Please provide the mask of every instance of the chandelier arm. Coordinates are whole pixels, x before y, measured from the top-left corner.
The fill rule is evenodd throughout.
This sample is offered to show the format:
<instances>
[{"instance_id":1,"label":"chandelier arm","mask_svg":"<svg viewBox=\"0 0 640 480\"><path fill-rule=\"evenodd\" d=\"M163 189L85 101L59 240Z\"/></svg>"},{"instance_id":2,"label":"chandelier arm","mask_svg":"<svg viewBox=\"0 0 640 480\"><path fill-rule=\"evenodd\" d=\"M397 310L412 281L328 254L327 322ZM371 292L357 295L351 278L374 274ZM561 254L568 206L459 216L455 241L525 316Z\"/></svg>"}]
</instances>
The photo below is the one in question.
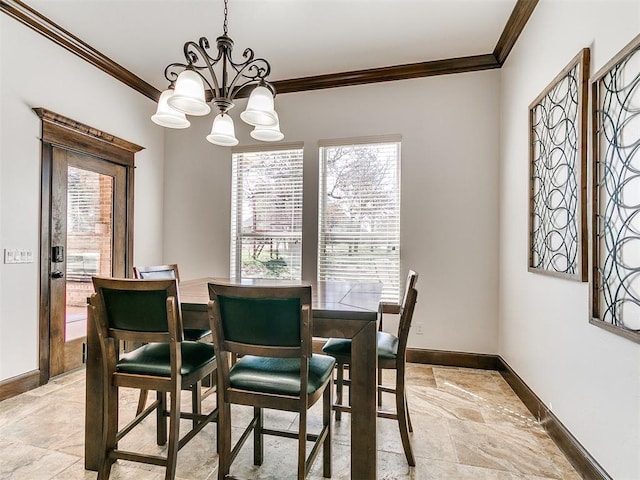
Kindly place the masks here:
<instances>
[{"instance_id":1,"label":"chandelier arm","mask_svg":"<svg viewBox=\"0 0 640 480\"><path fill-rule=\"evenodd\" d=\"M184 68L190 68L200 76L215 96L219 96L220 89L217 77L213 68L221 56L221 51L216 59L209 56L205 49L210 45L205 37L201 37L199 43L192 41L185 42L184 51L185 57L189 63ZM201 71L206 69L210 72L211 82Z\"/></svg>"},{"instance_id":2,"label":"chandelier arm","mask_svg":"<svg viewBox=\"0 0 640 480\"><path fill-rule=\"evenodd\" d=\"M180 72L184 70L188 65L181 63L171 63L165 68L164 73L165 78L170 82L170 87L174 86Z\"/></svg>"},{"instance_id":3,"label":"chandelier arm","mask_svg":"<svg viewBox=\"0 0 640 480\"><path fill-rule=\"evenodd\" d=\"M275 88L264 79L270 74L270 65L265 59L257 58L241 64L232 64L237 73L229 86L230 98L234 98L238 91L247 86L253 84L265 84L275 94Z\"/></svg>"},{"instance_id":4,"label":"chandelier arm","mask_svg":"<svg viewBox=\"0 0 640 480\"><path fill-rule=\"evenodd\" d=\"M243 52L242 56L245 60L239 63L233 62L230 53L228 57L229 62L234 68L237 71L247 64L253 61L255 56L253 49L247 47ZM265 62L268 66L270 64L263 59L254 59L257 60L261 60Z\"/></svg>"},{"instance_id":5,"label":"chandelier arm","mask_svg":"<svg viewBox=\"0 0 640 480\"><path fill-rule=\"evenodd\" d=\"M200 48L200 52L212 65L216 65L220 60L222 58L223 54L222 50L218 46L218 52L215 58L209 55L207 51L208 51L210 47L210 43L206 37L200 37L198 44Z\"/></svg>"}]
</instances>

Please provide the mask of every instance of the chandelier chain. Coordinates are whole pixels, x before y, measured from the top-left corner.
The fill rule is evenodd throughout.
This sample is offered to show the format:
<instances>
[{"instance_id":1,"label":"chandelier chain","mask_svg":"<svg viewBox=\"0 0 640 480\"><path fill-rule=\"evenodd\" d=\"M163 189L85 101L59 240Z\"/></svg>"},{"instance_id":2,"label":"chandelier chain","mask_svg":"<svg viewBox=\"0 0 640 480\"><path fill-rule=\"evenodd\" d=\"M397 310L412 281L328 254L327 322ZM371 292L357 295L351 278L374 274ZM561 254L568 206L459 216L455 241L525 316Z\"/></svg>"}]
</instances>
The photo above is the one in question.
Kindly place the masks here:
<instances>
[{"instance_id":1,"label":"chandelier chain","mask_svg":"<svg viewBox=\"0 0 640 480\"><path fill-rule=\"evenodd\" d=\"M228 0L224 0L224 16L223 31L225 36L227 35L228 31L228 22L227 18L228 14Z\"/></svg>"}]
</instances>

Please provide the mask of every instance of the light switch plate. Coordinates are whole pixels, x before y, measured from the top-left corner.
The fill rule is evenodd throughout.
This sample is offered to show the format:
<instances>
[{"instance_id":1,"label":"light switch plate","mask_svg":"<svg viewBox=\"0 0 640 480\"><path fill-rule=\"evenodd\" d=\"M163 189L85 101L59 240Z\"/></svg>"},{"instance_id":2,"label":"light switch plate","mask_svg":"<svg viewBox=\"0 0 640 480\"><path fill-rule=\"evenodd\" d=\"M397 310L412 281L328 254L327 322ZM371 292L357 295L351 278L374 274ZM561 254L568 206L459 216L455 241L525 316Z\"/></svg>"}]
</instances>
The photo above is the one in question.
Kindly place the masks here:
<instances>
[{"instance_id":1,"label":"light switch plate","mask_svg":"<svg viewBox=\"0 0 640 480\"><path fill-rule=\"evenodd\" d=\"M16 264L33 263L33 252L28 249L4 249L4 264Z\"/></svg>"},{"instance_id":2,"label":"light switch plate","mask_svg":"<svg viewBox=\"0 0 640 480\"><path fill-rule=\"evenodd\" d=\"M9 249L4 249L4 263L6 264L10 264L15 263L14 260L14 252L16 251Z\"/></svg>"}]
</instances>

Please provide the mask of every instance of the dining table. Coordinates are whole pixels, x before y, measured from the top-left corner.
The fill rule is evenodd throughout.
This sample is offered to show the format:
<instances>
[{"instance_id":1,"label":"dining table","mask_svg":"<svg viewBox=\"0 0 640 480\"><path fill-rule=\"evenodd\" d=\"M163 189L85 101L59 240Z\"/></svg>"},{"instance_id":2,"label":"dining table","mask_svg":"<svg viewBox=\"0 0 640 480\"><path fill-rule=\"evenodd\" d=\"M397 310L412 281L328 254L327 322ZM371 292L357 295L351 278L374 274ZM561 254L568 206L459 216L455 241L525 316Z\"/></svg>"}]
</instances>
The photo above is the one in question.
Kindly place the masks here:
<instances>
[{"instance_id":1,"label":"dining table","mask_svg":"<svg viewBox=\"0 0 640 480\"><path fill-rule=\"evenodd\" d=\"M204 277L180 282L179 291L184 328L209 328L207 307L209 299L208 283L218 281L243 285L312 285L312 308L313 336L323 338L336 337L352 339L352 362L350 366L351 432L351 480L377 479L377 446L376 442L377 398L377 334L382 284L378 282L340 281L319 281L309 282L301 281L246 279L239 280L224 278ZM87 326L86 392L85 429L85 469L98 470L101 450L103 407L102 361L96 329L90 310Z\"/></svg>"}]
</instances>

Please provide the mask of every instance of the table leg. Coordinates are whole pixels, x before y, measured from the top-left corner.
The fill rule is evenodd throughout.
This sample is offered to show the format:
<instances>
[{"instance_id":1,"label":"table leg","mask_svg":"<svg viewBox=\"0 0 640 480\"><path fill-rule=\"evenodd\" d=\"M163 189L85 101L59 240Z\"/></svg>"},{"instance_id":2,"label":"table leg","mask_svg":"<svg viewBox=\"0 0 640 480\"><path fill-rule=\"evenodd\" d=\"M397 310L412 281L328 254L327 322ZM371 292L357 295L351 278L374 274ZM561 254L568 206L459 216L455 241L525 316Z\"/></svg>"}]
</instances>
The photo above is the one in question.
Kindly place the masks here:
<instances>
[{"instance_id":1,"label":"table leg","mask_svg":"<svg viewBox=\"0 0 640 480\"><path fill-rule=\"evenodd\" d=\"M87 346L86 379L85 424L85 469L95 471L99 469L101 457L101 442L103 426L103 393L102 360L99 341L93 317L89 308L87 320Z\"/></svg>"},{"instance_id":2,"label":"table leg","mask_svg":"<svg viewBox=\"0 0 640 480\"><path fill-rule=\"evenodd\" d=\"M377 358L376 335L377 327L376 322L368 322L352 339L352 364L350 368L351 384L350 390L351 400L351 476L352 480L376 479L377 463L377 445L376 432L377 410Z\"/></svg>"}]
</instances>

